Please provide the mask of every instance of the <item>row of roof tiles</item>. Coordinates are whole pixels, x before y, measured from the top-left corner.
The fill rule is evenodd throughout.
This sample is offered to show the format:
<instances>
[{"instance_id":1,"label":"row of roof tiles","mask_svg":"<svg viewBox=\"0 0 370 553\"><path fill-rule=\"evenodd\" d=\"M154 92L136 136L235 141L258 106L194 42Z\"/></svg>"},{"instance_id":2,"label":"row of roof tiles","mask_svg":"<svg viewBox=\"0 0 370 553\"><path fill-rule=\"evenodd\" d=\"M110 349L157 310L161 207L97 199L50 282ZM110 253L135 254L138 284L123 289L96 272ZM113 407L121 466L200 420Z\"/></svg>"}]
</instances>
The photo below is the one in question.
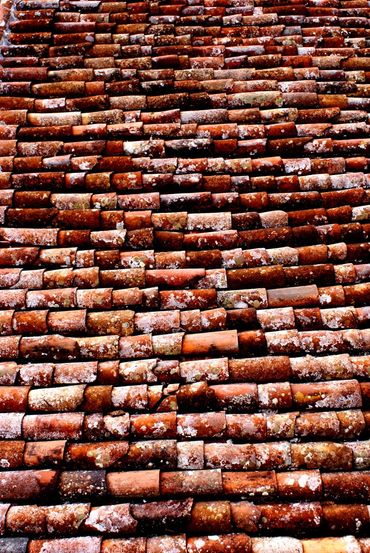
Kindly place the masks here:
<instances>
[{"instance_id":1,"label":"row of roof tiles","mask_svg":"<svg viewBox=\"0 0 370 553\"><path fill-rule=\"evenodd\" d=\"M62 264L67 267L75 263L79 266L94 266L95 258L98 265L104 268L111 268L128 265L127 258L131 249L132 259L139 260L139 266L154 265L153 254L154 243L160 251L188 249L187 258L198 265L203 256L206 267L221 265L223 256L228 257L227 251L239 250L238 257L243 258L242 248L252 249L295 248L303 246L323 244L330 245L346 242L347 262L362 263L368 261L368 239L370 235L370 223L350 222L335 222L316 226L312 223L320 210L309 210L297 215L309 221L297 226L273 226L240 230L193 232L186 233L180 230L157 230L152 227L138 228L127 232L123 227L124 221L124 211L74 210L62 211L58 222L66 226L62 229L47 229L56 216L55 210L31 208L8 209L8 223L20 227L20 231L8 226L3 232L4 245L29 243L33 233L37 243L28 248L2 248L0 265L7 267L18 266L21 259L26 259L27 266L31 260L40 266L38 245L63 246L54 250L41 248L43 263L50 264L48 259L65 256L69 250L74 258ZM136 208L139 213L130 217L134 227L144 224L149 215L141 212L151 206L147 202L151 195L128 195L126 209ZM250 217L243 215L239 218L240 226L248 226L258 214L252 213ZM349 207L337 210L336 220L347 219L346 212L353 210ZM272 219L286 219L286 212L269 212L267 218L271 215ZM205 199L201 194L189 194L188 199L193 205L198 201ZM30 232L32 220L41 226ZM90 245L92 241L99 251L85 249ZM98 231L100 218L105 222L103 230ZM361 216L368 216L368 206L364 206ZM179 194L178 203L183 204L184 198ZM247 265L257 266L251 259ZM321 260L317 250L312 251L318 255L318 264ZM244 266L239 260L237 266ZM223 255L220 250L227 250ZM137 266L137 261L131 262ZM174 223L168 220L169 225ZM91 224L93 233L89 228ZM267 262L265 257L263 263Z\"/></svg>"},{"instance_id":2,"label":"row of roof tiles","mask_svg":"<svg viewBox=\"0 0 370 553\"><path fill-rule=\"evenodd\" d=\"M234 326L245 329L260 328L264 331L313 330L337 330L354 329L368 324L370 319L369 307L359 308L348 306L328 309L310 308L295 310L291 307L262 310L257 311L253 308L239 313L222 307L206 310L182 310L177 309L136 313L131 310L120 310L99 312L80 309L68 311L31 310L26 312L10 310L0 311L0 335L4 336L16 334L29 335L51 332L64 334L85 333L89 335L102 335L117 334L124 336L140 333L149 333L209 331L225 330ZM30 292L29 301L33 297Z\"/></svg>"},{"instance_id":3,"label":"row of roof tiles","mask_svg":"<svg viewBox=\"0 0 370 553\"><path fill-rule=\"evenodd\" d=\"M149 210L140 210L127 216L124 210L108 210L102 213L97 209L83 209L59 210L52 208L2 208L3 223L10 225L2 227L0 237L3 245L60 246L94 247L102 251L109 257L110 253L105 250L150 249L155 245L164 250L181 250L182 248L192 250L226 250L247 247L264 247L263 238L267 237L265 246L300 246L314 241L315 236L323 244L344 241L348 235L351 242L360 242L368 239L370 232L370 204L357 207L344 206L327 210L323 208L286 212L281 210L276 210L259 214L255 212L229 214L200 213L193 217L189 215L187 226L193 226L194 230L176 229L176 225L188 217L183 214L164 213L151 215ZM228 220L234 221L234 229L220 230L209 230L210 228L229 227ZM128 209L132 196L122 197ZM362 259L367 261L366 244ZM41 227L31 229L32 221ZM355 249L357 245L351 244L346 250ZM285 268L287 273L294 273L293 268ZM323 254L319 259L319 263L328 257ZM143 194L140 200L141 205L145 200ZM127 223L129 231L122 226ZM157 220L157 229L152 223ZM320 251L312 248L313 254ZM41 228L49 224L51 228ZM179 265L186 265L184 261ZM306 248L305 252L312 251Z\"/></svg>"},{"instance_id":4,"label":"row of roof tiles","mask_svg":"<svg viewBox=\"0 0 370 553\"><path fill-rule=\"evenodd\" d=\"M322 137L314 138L313 133L321 132L317 125L312 125L310 129L305 128L303 136L295 136L273 139L257 138L248 140L239 140L235 138L227 139L200 138L190 132L188 126L172 126L172 132L181 138L168 140L154 139L150 141L119 141L110 145L117 154L125 155L148 156L152 158L162 158L169 154L173 156L180 155L187 156L199 153L216 156L228 155L235 156L278 155L284 152L291 155L296 153L309 155L315 153L340 155L369 155L370 145L370 139L367 135L367 130L358 133L366 136L347 139L336 139L329 137ZM132 123L121 123L123 116L122 110L112 110L108 112L98 112L91 124L81 125L71 123L73 112L67 113L58 118L58 114L43 114L45 125L33 126L23 126L15 133L19 139L36 141L52 137L62 139L93 136L103 138L107 135L120 137L130 135L133 128L136 132L136 125ZM15 155L15 143L11 139L2 144L5 155ZM13 157L1 158L4 170L13 163ZM235 172L240 173L240 164L231 160L225 164L236 167ZM134 163L123 159L120 167L133 168ZM13 127L16 122L9 112L5 112ZM164 131L158 125L155 130L166 133L171 131L171 127ZM99 144L94 148L99 152L101 148ZM116 127L116 120L117 111L119 116ZM56 124L51 126L53 119Z\"/></svg>"},{"instance_id":5,"label":"row of roof tiles","mask_svg":"<svg viewBox=\"0 0 370 553\"><path fill-rule=\"evenodd\" d=\"M273 470L253 472L225 471L218 469L179 471L146 470L119 472L107 472L103 470L60 471L48 469L40 470L12 471L3 472L0 484L0 497L4 502L15 501L40 500L47 494L55 494L65 501L104 498L102 497L148 499L162 497L210 497L214 496L261 497L265 499L276 498L282 500L323 500L368 502L370 471L322 472L318 470L277 472Z\"/></svg>"},{"instance_id":6,"label":"row of roof tiles","mask_svg":"<svg viewBox=\"0 0 370 553\"><path fill-rule=\"evenodd\" d=\"M50 196L52 207L19 207L1 206L2 223L11 227L22 224L27 227L31 224L31 215L37 224L48 223L53 226L71 229L87 229L95 231L90 235L93 246L104 247L104 242L96 231L100 228L110 229L112 238L122 236L118 245L124 245L127 231L124 226L129 230L149 229L184 233L184 245L191 245L198 233L209 232L218 233L220 238L229 236L231 241L236 241L239 231L263 228L300 227L307 225L347 224L358 222L366 224L370 219L370 205L362 205L370 201L370 192L360 189L322 193L302 192L279 198L280 194L268 196L261 192L241 194L236 196L240 201L239 209L245 207L246 211L232 213L228 211L213 213L201 213L173 212L151 213L150 209L140 210L137 214L112 207L128 208L133 195L99 194L54 194ZM171 204L171 195L164 195L159 199L158 193L141 195L141 204L147 199L149 208L156 209L157 201ZM3 226L1 240L18 242L17 231L28 232L21 227L16 230ZM44 193L29 194L25 193L15 196L20 200L41 198L45 205L48 201L48 195ZM55 230L45 228L39 231L40 235L50 233L52 241L50 245L56 245L57 234ZM288 211L272 208L281 206L289 209L289 202L294 208L294 198L303 209ZM325 207L304 208L305 200L316 205L323 203ZM326 209L326 207L342 201L352 204ZM104 212L96 208L106 201L110 204ZM97 180L106 179L106 173L98 174ZM252 209L264 210L270 206L273 210L257 212ZM90 210L91 200L96 205ZM365 226L365 232L370 227ZM217 200L220 195L215 194ZM217 209L217 204L212 206Z\"/></svg>"},{"instance_id":7,"label":"row of roof tiles","mask_svg":"<svg viewBox=\"0 0 370 553\"><path fill-rule=\"evenodd\" d=\"M2 468L11 469L56 467L71 469L120 469L159 468L167 470L192 470L215 469L249 471L314 469L327 470L365 470L370 468L369 441L341 442L311 442L292 444L288 442L279 442L264 444L240 444L196 441L184 442L158 439L154 441L134 442L123 441L68 444L64 441L39 442L1 441L2 453Z\"/></svg>"},{"instance_id":8,"label":"row of roof tiles","mask_svg":"<svg viewBox=\"0 0 370 553\"><path fill-rule=\"evenodd\" d=\"M257 272L264 278L264 274L274 274L282 284L288 284L293 274L295 276L294 284L298 284L301 277L305 281L305 268L301 269L302 274L298 277L297 269L289 272L290 267L309 267L320 274L320 264L331 267L326 269L331 275L334 284L354 284L358 282L366 281L370 264L362 262L368 260L368 243L347 243L328 240L328 244L316 244L309 246L284 246L276 248L253 248L245 251L241 248L188 251L181 250L156 252L152 250L139 250L128 252L116 249L112 250L83 250L76 247L40 248L36 246L16 248L0 248L0 287L40 289L77 284L82 287L93 288L101 284L113 283L109 276L119 278L120 286L124 288L134 284L142 287L149 283L163 286L167 269L173 269L175 276L169 284L173 287L189 287L199 285L200 279L217 272L220 279L218 283L214 279L214 287L223 288L229 276L231 281L255 284L262 284L254 278ZM11 229L13 240L20 241L23 232L23 241L30 241L32 235L39 243L51 235L48 229L23 229L19 231ZM86 240L91 231L58 231L53 229L54 236L60 236L62 242L69 236ZM343 225L340 229L346 237L363 238L359 232L363 229L357 225ZM142 216L146 217L139 211L138 218L130 217L132 224L139 224ZM305 227L309 239L314 234L315 228ZM337 231L339 226L335 225L325 229L327 233ZM30 269L20 269L19 265L36 268ZM108 273L109 269L116 269L115 273ZM131 278L138 279L134 283ZM284 281L287 274L288 282Z\"/></svg>"},{"instance_id":9,"label":"row of roof tiles","mask_svg":"<svg viewBox=\"0 0 370 553\"><path fill-rule=\"evenodd\" d=\"M287 534L308 535L311 530L325 529L335 534L338 530L338 526L346 532L365 533L369 525L369 507L365 504L342 504L336 505L317 502L297 503L274 503L258 505L247 501L234 502L226 501L196 501L186 499L182 501L173 500L156 502L92 506L88 503L76 503L65 505L40 506L32 505L18 506L7 504L2 505L0 519L2 534L33 535L47 534L51 536L72 535L79 531L84 532L118 534L124 535L141 534L154 529L156 533L181 531L185 529L190 533L201 534L211 530L214 535L229 532L245 532L254 534L260 531L274 532L284 530ZM353 518L357 518L357 526L353 524ZM241 553L247 553L245 547Z\"/></svg>"},{"instance_id":10,"label":"row of roof tiles","mask_svg":"<svg viewBox=\"0 0 370 553\"><path fill-rule=\"evenodd\" d=\"M203 449L202 440L234 440L241 443L265 442L265 451L279 451L269 441L284 440L360 440L369 435L370 423L370 411L362 411L358 409L344 409L335 411L291 411L279 414L275 411L251 414L233 414L222 412L179 414L175 412L131 414L120 411L108 413L71 413L44 414L0 413L0 437L4 440L27 440L26 451L32 450L38 454L32 460L24 458L26 467L57 463L63 460L60 456L66 442L90 441L97 442L97 452L109 439L114 450L114 440L147 440L147 446L142 445L142 449L147 451L150 458L160 465L166 462L166 457L162 455L162 449L166 444L163 440L179 438L177 446L181 451L188 452L187 469L199 469L198 458ZM320 394L326 388L322 384L310 389ZM334 385L331 389L337 392L337 398L343 386ZM145 454L142 458L142 468L146 468L147 461ZM95 464L94 458L85 459L86 463ZM368 454L365 454L361 462L367 464ZM339 399L333 409L342 407ZM169 451L173 449L174 443L168 442ZM193 451L198 453L194 458L189 454ZM275 464L277 458L274 454L271 462ZM268 467L269 457L263 456ZM186 441L194 438L198 443ZM264 446L256 450L263 452ZM135 463L140 462L137 456Z\"/></svg>"},{"instance_id":11,"label":"row of roof tiles","mask_svg":"<svg viewBox=\"0 0 370 553\"><path fill-rule=\"evenodd\" d=\"M368 296L369 284L363 283L344 286L338 285L319 288L313 284L298 286L299 280L289 283L297 286L283 288L250 288L226 290L225 270L212 269L202 274L202 270L194 269L173 269L174 273L169 281L168 269L148 271L147 279L151 282L145 280L146 273L141 269L116 269L99 272L102 284L109 287L97 288L96 271L92 274L77 270L75 271L57 271L32 270L19 274L10 272L2 275L4 282L11 279L15 281L13 288L8 291L0 290L0 305L3 310L46 309L69 309L73 308L103 310L119 307L142 305L148 308L159 307L163 310L177 310L181 309L202 310L221 308L227 310L237 310L227 314L223 311L215 311L222 319L225 314L236 327L251 324L258 327L258 319L262 320L265 312L255 313L256 309L295 307L293 308L336 308L348 305L366 306L364 310L356 310L359 325L367 322L366 300ZM303 321L305 310L294 313L302 330L307 329L331 315L334 319L336 314L343 317L343 309L336 312L324 311L322 314L314 310L305 312L309 319ZM253 285L254 273L249 276L252 282L247 280L249 275L241 269L234 272L234 283ZM82 286L84 278L96 277L93 283L89 282L89 288L70 287L71 279L81 279ZM324 265L322 269L314 269L310 266L304 266L319 278L325 278L325 271L331 273L331 265L327 270ZM187 313L189 325L192 321L195 326L202 324L199 319L201 313ZM26 288L27 278L37 278L33 291ZM265 278L279 276L279 271L264 271ZM46 279L47 289L41 289L42 279ZM276 330L273 325L266 324L266 330ZM337 328L345 328L349 326L339 322ZM98 316L104 324L104 314ZM183 290L184 280L189 288ZM130 286L137 283L142 289ZM276 310L266 314L277 315ZM152 324L149 313L147 323ZM159 290L158 285L167 289ZM175 313L167 317L176 317ZM143 288L150 284L151 288ZM61 315L67 319L69 315ZM157 332L161 328L157 324ZM291 311L285 314L292 315Z\"/></svg>"},{"instance_id":12,"label":"row of roof tiles","mask_svg":"<svg viewBox=\"0 0 370 553\"><path fill-rule=\"evenodd\" d=\"M229 180L230 189L243 191L254 190L263 190L267 193L316 190L322 192L361 187L368 188L367 177L361 173L368 167L367 158L362 156L352 157L319 158L315 161L307 157L283 158L279 156L253 159L248 157L238 158L216 157L211 160L205 157L191 159L174 157L168 158L157 158L124 156L120 155L123 142L117 141L118 150L114 150L115 140L107 143L103 140L77 142L65 146L68 155L56 155L64 153L64 143L59 140L50 140L39 142L40 138L52 138L59 129L63 131L66 127L46 127L36 142L17 142L17 151L22 155L0 158L2 168L5 173L9 173L14 167L19 171L26 169L26 175L33 166L35 174L39 170L55 169L56 177L61 177L69 166L74 172L81 173L80 178L84 179L88 170L108 171L109 176L114 172L120 174L122 179L136 178L131 184L134 190L151 190L154 184L160 188L170 185L176 189L181 186L181 180L187 181L188 187L201 184L215 174L224 176L224 187ZM89 131L105 133L106 125L83 126L81 130L89 139ZM111 144L113 156L109 155L103 158L100 154L106 144ZM258 174L265 175L270 174L266 183L267 191L262 188L262 178L258 179ZM144 148L148 145L148 141L128 143ZM68 150L71 146L76 153L87 154L82 156L70 156ZM161 186L158 174L169 175ZM27 168L24 164L24 157L30 158L31 167ZM22 178L25 186L25 177L18 176L20 181L16 188L21 188ZM5 174L4 184L10 182L10 175ZM16 127L6 125L6 134ZM357 145L349 139L349 147ZM191 182L191 177L197 178L196 184ZM67 182L67 189L73 187ZM73 189L81 186L75 183ZM250 173L257 174L249 178ZM123 190L128 189L128 182ZM98 152L93 150L98 147ZM92 153L99 155L88 155Z\"/></svg>"},{"instance_id":13,"label":"row of roof tiles","mask_svg":"<svg viewBox=\"0 0 370 553\"><path fill-rule=\"evenodd\" d=\"M48 539L41 540L22 538L8 538L0 539L0 546L8 553L71 553L161 553L166 547L175 553L220 553L226 550L232 550L236 553L269 553L273 551L277 553L325 553L329 551L337 551L343 553L369 553L369 540L365 538L358 539L351 535L338 538L334 537L300 540L296 538L283 537L267 538L250 538L245 534L237 534L190 537L189 538L182 534L173 536L155 536L146 538L118 539L106 539L102 542L100 538L90 536L54 540Z\"/></svg>"},{"instance_id":14,"label":"row of roof tiles","mask_svg":"<svg viewBox=\"0 0 370 553\"><path fill-rule=\"evenodd\" d=\"M300 331L293 329L273 332L264 332L260 330L252 330L239 332L232 330L196 333L175 332L171 334L144 334L124 336L114 334L89 337L74 337L52 334L37 336L25 336L17 335L0 337L0 352L3 360L11 360L20 358L30 361L70 360L79 359L94 360L135 359L150 358L154 356L174 357L179 356L204 356L217 354L278 355L286 353L293 355L354 352L362 354L369 350L370 329L324 330Z\"/></svg>"},{"instance_id":15,"label":"row of roof tiles","mask_svg":"<svg viewBox=\"0 0 370 553\"><path fill-rule=\"evenodd\" d=\"M63 178L69 163L79 181L70 182L71 174L66 181L66 188L79 189L87 176L87 171L103 171L101 178L113 177L113 172L118 173L114 180L122 179L121 185L116 182L117 190L130 190L124 179L134 179L131 183L132 190L151 190L157 186L165 191L169 185L177 191L187 183L189 188L194 188L217 178L223 178L226 189L216 188L215 192L235 191L246 192L250 191L271 193L278 192L302 192L315 191L323 193L329 191L364 187L368 188L366 175L349 171L349 175L343 174L334 174L346 170L362 171L367 168L367 159L363 157L348 158L345 165L342 158L320 159L315 165L307 158L283 159L279 156L255 159L245 158L226 159L217 157L213 159L213 164L208 158L196 158L192 159L178 158L151 159L146 157L135 158L128 156L108 156L103 159L100 155L72 156L56 156L42 162L44 166L40 166L42 156L47 157L58 151L62 143L57 141L29 143L19 143L22 153L29 157L31 165L25 173L31 176L19 176L13 180L17 189L27 188L27 178L37 179L41 173L37 170L56 169L56 190L64 183ZM15 167L20 171L25 157L1 157L1 162L4 173L8 173ZM81 145L84 150L89 147L89 142L73 143L75 149ZM280 173L286 171L285 176L271 175L266 179L265 173ZM4 184L10 183L10 174L5 174L3 178ZM166 179L163 183L157 175L167 175ZM262 186L262 178L266 181L267 192ZM97 181L99 173L88 178ZM45 179L50 178L50 172L45 172ZM253 178L248 176L253 172L258 173ZM320 173L309 176L309 172ZM52 163L52 167L47 167L48 162ZM306 175L298 178L296 174ZM332 176L327 175L325 171L330 172ZM107 185L99 190L106 190ZM35 181L32 185L39 187ZM258 178L259 172L263 177Z\"/></svg>"},{"instance_id":16,"label":"row of roof tiles","mask_svg":"<svg viewBox=\"0 0 370 553\"><path fill-rule=\"evenodd\" d=\"M112 409L120 409L131 412L152 411L172 411L189 412L203 405L205 409L226 410L230 412L253 412L257 410L270 409L285 411L293 408L300 409L328 409L332 408L353 409L359 408L369 403L370 388L367 382L359 382L353 379L325 382L303 383L277 382L261 384L247 383L229 383L209 385L205 382L181 385L175 384L150 386L143 384L120 386L101 385L97 386L80 384L49 388L30 389L26 386L0 386L0 412L66 412L82 410L89 412L108 411Z\"/></svg>"},{"instance_id":17,"label":"row of roof tiles","mask_svg":"<svg viewBox=\"0 0 370 553\"><path fill-rule=\"evenodd\" d=\"M191 383L205 380L210 383L215 382L250 382L261 383L293 380L294 381L328 380L355 378L362 379L368 376L370 368L370 355L350 356L346 353L321 357L308 356L302 357L289 357L285 355L267 357L233 358L196 359L189 361L151 359L121 362L117 360L105 362L92 361L88 362L56 363L57 362L44 363L18 364L14 362L1 362L0 367L0 384L12 386L17 385L31 385L35 387L46 387L51 385L86 384L144 384L184 382Z\"/></svg>"},{"instance_id":18,"label":"row of roof tiles","mask_svg":"<svg viewBox=\"0 0 370 553\"><path fill-rule=\"evenodd\" d=\"M109 273L100 274L103 269L125 269L132 270L116 274L128 279L119 283L122 288L130 285L130 274L135 275L138 286L146 285L145 270L153 271L150 278L160 279L160 275L164 276L166 268L176 270L176 278L170 283L176 287L182 286L188 287L199 279L211 274L210 269L218 269L220 277L233 279L233 275L243 276L246 282L261 284L254 279L257 267L262 279L266 273L275 272L279 282L282 282L283 272L293 266L314 266L324 264L333 266L333 281L337 284L352 284L366 280L369 270L369 263L363 263L368 257L368 247L366 243L332 242L300 246L298 238L295 247L285 246L274 248L230 249L157 251L153 250L138 250L130 252L119 250L88 250L83 250L76 247L40 248L36 246L17 248L0 248L0 287L21 288L29 288L28 282L33 282L32 289L56 287L74 283L84 287L95 288L99 283L108 284ZM32 238L38 242L47 241L50 236L57 237L65 246L65 239L70 238L69 245L79 237L82 242L89 237L91 231L68 231L52 229L53 234L47 229L26 229L5 229L3 236L12 238L12 242L28 242ZM361 235L362 227L356 224L319 228L325 237L324 230L330 235L341 229L346 239L352 237L356 240L367 236ZM140 226L141 219L149 216L148 212L138 212L126 219L126 224L129 228ZM317 227L302 227L313 241ZM163 218L163 227L176 224L176 217L171 221L172 214L168 214L167 222ZM34 266L34 269L20 269L18 265ZM222 288L222 279L216 287ZM58 265L62 268L50 268ZM157 283L163 285L162 280Z\"/></svg>"}]
</instances>

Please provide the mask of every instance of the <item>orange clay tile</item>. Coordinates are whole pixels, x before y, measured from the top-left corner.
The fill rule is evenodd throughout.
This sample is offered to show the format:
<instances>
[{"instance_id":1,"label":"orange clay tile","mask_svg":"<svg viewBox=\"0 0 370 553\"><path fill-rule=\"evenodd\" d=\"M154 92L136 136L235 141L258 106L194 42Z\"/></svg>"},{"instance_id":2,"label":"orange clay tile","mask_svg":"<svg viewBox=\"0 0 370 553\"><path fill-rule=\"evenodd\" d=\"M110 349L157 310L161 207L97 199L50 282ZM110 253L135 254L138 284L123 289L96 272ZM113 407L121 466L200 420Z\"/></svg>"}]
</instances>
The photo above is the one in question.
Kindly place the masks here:
<instances>
[{"instance_id":1,"label":"orange clay tile","mask_svg":"<svg viewBox=\"0 0 370 553\"><path fill-rule=\"evenodd\" d=\"M365 0L281 1L183 0L179 3L136 1L127 3L99 0L3 0L0 11L0 553L369 553L370 457L370 265L369 8Z\"/></svg>"}]
</instances>

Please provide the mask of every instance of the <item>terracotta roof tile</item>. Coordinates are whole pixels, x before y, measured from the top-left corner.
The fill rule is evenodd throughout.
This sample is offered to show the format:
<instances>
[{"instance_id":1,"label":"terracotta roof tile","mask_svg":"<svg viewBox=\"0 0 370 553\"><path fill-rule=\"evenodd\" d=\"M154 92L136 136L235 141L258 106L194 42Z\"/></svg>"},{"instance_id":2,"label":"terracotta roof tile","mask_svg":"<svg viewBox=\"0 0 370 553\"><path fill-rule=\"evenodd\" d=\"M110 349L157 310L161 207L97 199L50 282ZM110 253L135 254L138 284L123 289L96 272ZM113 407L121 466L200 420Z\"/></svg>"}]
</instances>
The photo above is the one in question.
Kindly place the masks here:
<instances>
[{"instance_id":1,"label":"terracotta roof tile","mask_svg":"<svg viewBox=\"0 0 370 553\"><path fill-rule=\"evenodd\" d=\"M369 552L369 508L370 348L369 313L370 237L368 6L364 0L289 3L260 0L189 3L111 2L96 0L5 0L0 8L0 379L0 550L9 553L215 553L220 552L280 553Z\"/></svg>"}]
</instances>

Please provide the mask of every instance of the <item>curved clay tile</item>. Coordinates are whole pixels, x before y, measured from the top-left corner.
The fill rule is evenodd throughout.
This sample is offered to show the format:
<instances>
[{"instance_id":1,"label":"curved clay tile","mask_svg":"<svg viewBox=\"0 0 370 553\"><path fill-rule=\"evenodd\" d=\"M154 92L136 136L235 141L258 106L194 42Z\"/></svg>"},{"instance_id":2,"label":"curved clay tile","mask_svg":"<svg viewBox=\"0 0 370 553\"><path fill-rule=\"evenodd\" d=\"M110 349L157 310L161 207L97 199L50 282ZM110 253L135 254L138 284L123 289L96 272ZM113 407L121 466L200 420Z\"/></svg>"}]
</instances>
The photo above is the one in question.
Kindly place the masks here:
<instances>
[{"instance_id":1,"label":"curved clay tile","mask_svg":"<svg viewBox=\"0 0 370 553\"><path fill-rule=\"evenodd\" d=\"M89 0L3 0L0 9L0 553L370 553L370 501L370 265L369 6L365 0L206 0L170 2Z\"/></svg>"}]
</instances>

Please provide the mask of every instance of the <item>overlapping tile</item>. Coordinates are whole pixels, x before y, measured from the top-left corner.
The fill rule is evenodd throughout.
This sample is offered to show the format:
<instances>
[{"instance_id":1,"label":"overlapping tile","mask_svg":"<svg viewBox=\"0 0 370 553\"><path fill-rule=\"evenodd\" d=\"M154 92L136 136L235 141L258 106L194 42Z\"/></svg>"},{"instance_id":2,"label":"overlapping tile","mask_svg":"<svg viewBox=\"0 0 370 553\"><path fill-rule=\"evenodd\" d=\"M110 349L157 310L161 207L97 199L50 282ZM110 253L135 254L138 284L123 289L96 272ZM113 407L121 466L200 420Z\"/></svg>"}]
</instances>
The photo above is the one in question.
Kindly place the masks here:
<instances>
[{"instance_id":1,"label":"overlapping tile","mask_svg":"<svg viewBox=\"0 0 370 553\"><path fill-rule=\"evenodd\" d=\"M0 428L0 552L13 553L242 553L368 553L370 481L370 321L369 8L366 0L242 0L181 0L177 3L86 0L17 0L2 3L0 35Z\"/></svg>"}]
</instances>

